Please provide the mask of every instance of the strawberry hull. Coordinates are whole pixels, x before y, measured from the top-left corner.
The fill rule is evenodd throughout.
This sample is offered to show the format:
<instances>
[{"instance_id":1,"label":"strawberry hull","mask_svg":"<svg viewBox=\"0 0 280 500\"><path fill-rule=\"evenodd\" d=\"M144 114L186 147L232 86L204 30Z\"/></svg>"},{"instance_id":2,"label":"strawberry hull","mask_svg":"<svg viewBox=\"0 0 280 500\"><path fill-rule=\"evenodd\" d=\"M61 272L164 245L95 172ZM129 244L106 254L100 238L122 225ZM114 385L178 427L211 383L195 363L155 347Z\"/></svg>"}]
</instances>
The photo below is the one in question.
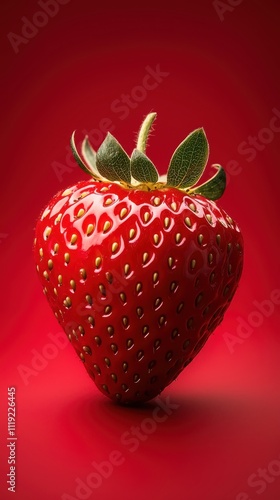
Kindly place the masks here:
<instances>
[{"instance_id":1,"label":"strawberry hull","mask_svg":"<svg viewBox=\"0 0 280 500\"><path fill-rule=\"evenodd\" d=\"M238 286L243 264L243 239L237 224L213 202L197 194L191 196L174 187L147 190L127 188L113 182L82 181L54 197L37 223L34 250L38 273L45 294L53 311L89 374L100 391L113 400L124 404L146 401L156 396L179 375L197 354L215 328L221 322Z\"/></svg>"}]
</instances>

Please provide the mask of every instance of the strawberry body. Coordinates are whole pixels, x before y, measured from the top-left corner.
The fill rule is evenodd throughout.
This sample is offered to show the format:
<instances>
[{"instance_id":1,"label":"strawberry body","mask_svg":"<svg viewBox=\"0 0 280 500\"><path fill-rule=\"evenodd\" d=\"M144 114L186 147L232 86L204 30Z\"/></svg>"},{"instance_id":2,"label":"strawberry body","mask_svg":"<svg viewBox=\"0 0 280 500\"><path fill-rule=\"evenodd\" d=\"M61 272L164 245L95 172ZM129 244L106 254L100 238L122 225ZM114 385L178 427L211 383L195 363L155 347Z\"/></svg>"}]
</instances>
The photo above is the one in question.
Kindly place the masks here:
<instances>
[{"instance_id":1,"label":"strawberry body","mask_svg":"<svg viewBox=\"0 0 280 500\"><path fill-rule=\"evenodd\" d=\"M137 188L130 189L117 183L91 180L81 182L55 196L44 211L36 226L34 250L38 274L51 307L86 369L100 391L112 399L122 403L142 402L153 398L175 379L197 354L215 328L221 321L237 288L243 264L243 240L238 226L216 203L198 194L191 195L174 187L154 187L148 190Z\"/></svg>"}]
</instances>

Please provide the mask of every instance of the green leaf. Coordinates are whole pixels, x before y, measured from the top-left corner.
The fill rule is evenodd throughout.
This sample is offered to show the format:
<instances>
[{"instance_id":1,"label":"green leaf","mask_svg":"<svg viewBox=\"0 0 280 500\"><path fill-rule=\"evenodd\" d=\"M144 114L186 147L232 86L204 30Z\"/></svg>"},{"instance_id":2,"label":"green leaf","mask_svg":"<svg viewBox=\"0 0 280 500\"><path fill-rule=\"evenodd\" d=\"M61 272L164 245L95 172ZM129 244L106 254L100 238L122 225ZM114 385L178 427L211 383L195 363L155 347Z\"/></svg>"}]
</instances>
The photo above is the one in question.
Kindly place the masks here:
<instances>
[{"instance_id":1,"label":"green leaf","mask_svg":"<svg viewBox=\"0 0 280 500\"><path fill-rule=\"evenodd\" d=\"M167 185L182 188L191 187L197 182L203 173L208 159L209 151L208 142L203 128L199 128L191 133L187 137L176 149L171 159L167 175Z\"/></svg>"},{"instance_id":2,"label":"green leaf","mask_svg":"<svg viewBox=\"0 0 280 500\"><path fill-rule=\"evenodd\" d=\"M135 148L131 157L131 173L134 179L140 182L147 183L156 183L158 180L158 173L156 168L149 158L141 151Z\"/></svg>"},{"instance_id":3,"label":"green leaf","mask_svg":"<svg viewBox=\"0 0 280 500\"><path fill-rule=\"evenodd\" d=\"M70 144L73 155L76 161L82 170L88 174L89 174L97 180L101 179L97 172L96 173L91 170L83 161L81 157L78 152L76 145L75 138L75 130L72 134L70 141Z\"/></svg>"},{"instance_id":4,"label":"green leaf","mask_svg":"<svg viewBox=\"0 0 280 500\"><path fill-rule=\"evenodd\" d=\"M87 163L94 169L96 168L96 152L92 147L89 141L87 136L86 136L82 143L82 154Z\"/></svg>"},{"instance_id":5,"label":"green leaf","mask_svg":"<svg viewBox=\"0 0 280 500\"><path fill-rule=\"evenodd\" d=\"M96 162L96 152L92 147L89 141L87 136L86 136L82 143L81 151L82 153L83 158L85 159L91 170L92 174L96 177L100 178L102 180L107 180L100 176L100 175L97 169Z\"/></svg>"},{"instance_id":6,"label":"green leaf","mask_svg":"<svg viewBox=\"0 0 280 500\"><path fill-rule=\"evenodd\" d=\"M96 156L96 164L98 171L102 176L111 181L122 181L128 184L131 183L130 160L128 156L118 141L114 138L110 132L108 132L106 137L101 145L98 150Z\"/></svg>"},{"instance_id":7,"label":"green leaf","mask_svg":"<svg viewBox=\"0 0 280 500\"><path fill-rule=\"evenodd\" d=\"M215 200L221 197L225 190L226 186L226 174L223 168L217 164L211 166L217 170L215 175L207 181L199 186L189 191L192 194L199 194L211 200Z\"/></svg>"}]
</instances>

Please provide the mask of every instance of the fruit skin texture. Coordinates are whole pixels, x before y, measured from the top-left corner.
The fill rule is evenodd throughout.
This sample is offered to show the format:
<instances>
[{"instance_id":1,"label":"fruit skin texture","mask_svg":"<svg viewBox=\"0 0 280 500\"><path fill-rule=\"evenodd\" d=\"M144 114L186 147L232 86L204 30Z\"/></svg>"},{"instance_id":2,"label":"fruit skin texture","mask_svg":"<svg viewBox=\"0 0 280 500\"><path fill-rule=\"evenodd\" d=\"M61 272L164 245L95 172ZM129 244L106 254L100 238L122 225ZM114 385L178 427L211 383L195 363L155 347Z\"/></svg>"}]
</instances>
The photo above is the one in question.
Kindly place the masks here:
<instances>
[{"instance_id":1,"label":"fruit skin texture","mask_svg":"<svg viewBox=\"0 0 280 500\"><path fill-rule=\"evenodd\" d=\"M89 180L80 182L53 198L37 222L34 247L34 253L39 277L49 304L89 374L100 391L113 400L122 403L144 402L156 396L173 381L198 353L210 335L222 320L238 286L243 264L243 239L237 224L215 203L198 194L190 195L174 187L146 190L136 188L130 189L117 183Z\"/></svg>"}]
</instances>

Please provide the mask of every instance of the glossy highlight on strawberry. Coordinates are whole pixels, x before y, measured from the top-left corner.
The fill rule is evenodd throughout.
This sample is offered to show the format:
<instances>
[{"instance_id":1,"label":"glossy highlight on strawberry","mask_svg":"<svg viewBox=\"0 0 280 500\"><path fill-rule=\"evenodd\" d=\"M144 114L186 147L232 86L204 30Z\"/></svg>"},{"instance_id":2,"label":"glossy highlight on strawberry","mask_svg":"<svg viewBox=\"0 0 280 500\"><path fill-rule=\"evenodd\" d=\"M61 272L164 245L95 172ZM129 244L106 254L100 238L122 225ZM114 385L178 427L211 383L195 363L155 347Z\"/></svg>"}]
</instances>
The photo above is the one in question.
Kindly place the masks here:
<instances>
[{"instance_id":1,"label":"glossy highlight on strawberry","mask_svg":"<svg viewBox=\"0 0 280 500\"><path fill-rule=\"evenodd\" d=\"M159 178L156 168L145 154L147 136L156 114L149 114L139 132L137 146L130 159L116 140L109 134L96 154L85 137L80 156L72 135L73 153L78 162L92 177L58 193L50 202L37 222L34 249L38 275L51 308L89 374L100 391L114 401L126 404L146 401L156 396L179 375L198 353L216 327L221 322L238 286L243 264L243 239L237 223L212 201L224 191L225 175L221 166L216 167L216 175L207 183L194 187L201 176L208 158L208 144L203 130L199 129L186 138L173 154L166 178Z\"/></svg>"}]
</instances>

